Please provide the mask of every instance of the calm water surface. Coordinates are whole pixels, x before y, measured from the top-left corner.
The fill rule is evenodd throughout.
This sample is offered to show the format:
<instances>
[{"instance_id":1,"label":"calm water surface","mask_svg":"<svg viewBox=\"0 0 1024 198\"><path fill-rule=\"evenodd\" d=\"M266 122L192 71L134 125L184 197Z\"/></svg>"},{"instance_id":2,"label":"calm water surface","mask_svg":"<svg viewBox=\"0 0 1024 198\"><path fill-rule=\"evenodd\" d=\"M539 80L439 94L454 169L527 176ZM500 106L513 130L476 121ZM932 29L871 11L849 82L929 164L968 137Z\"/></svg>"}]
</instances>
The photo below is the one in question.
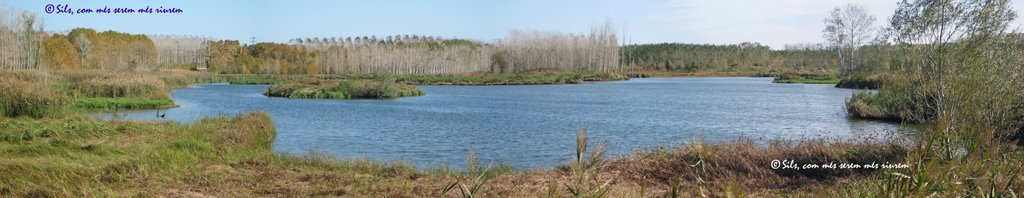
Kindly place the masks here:
<instances>
[{"instance_id":1,"label":"calm water surface","mask_svg":"<svg viewBox=\"0 0 1024 198\"><path fill-rule=\"evenodd\" d=\"M444 164L463 167L468 146L474 145L481 162L507 163L517 168L549 167L572 158L576 131L581 127L586 129L593 139L605 139L610 154L626 154L635 149L648 149L657 146L676 146L685 141L702 137L708 141L730 140L742 136L758 139L857 138L871 135L899 133L900 127L890 123L851 120L846 115L842 103L855 90L834 88L830 85L772 84L770 78L650 78L625 81L567 85L503 86L419 86L428 93L424 96L387 100L316 100L263 97L267 85L243 85L207 84L173 91L172 99L182 107L166 110L168 119L184 123L219 114L230 115L254 111L265 111L272 115L277 130L274 151L297 154L313 152L331 154L343 159L363 157L379 160L401 160L422 167L433 167ZM128 119L156 120L155 111L137 111L127 113ZM111 112L97 115L116 120Z\"/></svg>"}]
</instances>

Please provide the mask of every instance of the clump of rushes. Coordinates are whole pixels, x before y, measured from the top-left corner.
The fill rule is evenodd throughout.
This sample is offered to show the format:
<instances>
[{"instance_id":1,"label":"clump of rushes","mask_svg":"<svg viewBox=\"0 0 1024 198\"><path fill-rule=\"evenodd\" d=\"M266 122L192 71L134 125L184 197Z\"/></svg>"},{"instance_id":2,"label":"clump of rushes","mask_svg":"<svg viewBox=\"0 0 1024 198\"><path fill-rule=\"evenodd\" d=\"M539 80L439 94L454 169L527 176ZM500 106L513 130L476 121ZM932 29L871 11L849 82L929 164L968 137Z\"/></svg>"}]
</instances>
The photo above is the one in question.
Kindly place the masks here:
<instances>
[{"instance_id":1,"label":"clump of rushes","mask_svg":"<svg viewBox=\"0 0 1024 198\"><path fill-rule=\"evenodd\" d=\"M22 116L28 116L38 118L57 113L69 104L68 99L64 94L54 91L48 86L42 83L31 82L5 77L0 77L0 114L11 117Z\"/></svg>"},{"instance_id":2,"label":"clump of rushes","mask_svg":"<svg viewBox=\"0 0 1024 198\"><path fill-rule=\"evenodd\" d=\"M455 181L448 183L443 190L441 194L445 195L446 194L458 186L459 191L464 198L471 198L479 196L483 188L489 179L491 179L487 172L491 169L490 165L482 170L478 166L478 159L475 151L472 146L470 146L467 155L467 171Z\"/></svg>"},{"instance_id":3,"label":"clump of rushes","mask_svg":"<svg viewBox=\"0 0 1024 198\"><path fill-rule=\"evenodd\" d=\"M577 133L576 142L576 146L575 161L567 167L568 170L563 172L568 173L572 179L571 184L566 184L566 188L573 196L578 198L587 197L603 197L614 180L612 179L603 182L597 178L601 167L604 163L604 143L600 142L591 150L589 156L586 155L588 148L588 137L585 130L581 128Z\"/></svg>"},{"instance_id":4,"label":"clump of rushes","mask_svg":"<svg viewBox=\"0 0 1024 198\"><path fill-rule=\"evenodd\" d=\"M265 95L275 97L301 98L314 99L341 99L364 98L374 98L378 99L416 96L425 95L424 91L414 86L396 83L392 80L380 79L360 79L343 81L335 80L304 80L279 84L269 87Z\"/></svg>"}]
</instances>

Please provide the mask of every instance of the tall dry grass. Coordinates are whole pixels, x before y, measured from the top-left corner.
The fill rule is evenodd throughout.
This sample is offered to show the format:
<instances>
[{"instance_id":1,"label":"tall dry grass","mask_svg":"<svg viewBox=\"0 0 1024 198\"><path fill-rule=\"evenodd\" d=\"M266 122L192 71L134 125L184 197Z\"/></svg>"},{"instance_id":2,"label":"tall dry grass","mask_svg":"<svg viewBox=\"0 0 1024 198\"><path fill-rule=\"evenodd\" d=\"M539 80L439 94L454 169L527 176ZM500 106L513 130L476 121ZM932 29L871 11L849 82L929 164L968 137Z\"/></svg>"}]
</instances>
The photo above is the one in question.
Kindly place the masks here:
<instances>
[{"instance_id":1,"label":"tall dry grass","mask_svg":"<svg viewBox=\"0 0 1024 198\"><path fill-rule=\"evenodd\" d=\"M220 77L210 73L193 71L182 69L159 69L161 70L156 70L150 73L157 76L166 83L167 86L171 88L182 88L191 86L192 84L220 82L223 81Z\"/></svg>"},{"instance_id":2,"label":"tall dry grass","mask_svg":"<svg viewBox=\"0 0 1024 198\"><path fill-rule=\"evenodd\" d=\"M7 73L0 76L0 114L11 117L24 116L28 116L38 118L48 116L59 112L69 105L69 99L62 93L52 90L51 87L44 83L23 80L16 78L6 77ZM21 73L16 75L32 76L36 74Z\"/></svg>"},{"instance_id":3,"label":"tall dry grass","mask_svg":"<svg viewBox=\"0 0 1024 198\"><path fill-rule=\"evenodd\" d=\"M40 83L46 83L51 80L56 80L57 76L53 75L49 73L38 70L8 70L4 71L0 71L0 78L4 78L23 81L29 82Z\"/></svg>"},{"instance_id":4,"label":"tall dry grass","mask_svg":"<svg viewBox=\"0 0 1024 198\"><path fill-rule=\"evenodd\" d=\"M121 97L138 98L163 99L169 98L169 89L164 81L155 76L140 74L126 74L108 78L95 78L75 83L74 86L75 90L84 97L104 97L117 98Z\"/></svg>"},{"instance_id":5,"label":"tall dry grass","mask_svg":"<svg viewBox=\"0 0 1024 198\"><path fill-rule=\"evenodd\" d=\"M685 196L723 196L736 190L765 193L776 191L787 191L819 185L830 185L850 179L870 175L882 169L803 169L803 170L775 168L771 166L772 160L790 160L798 164L822 164L833 163L838 164L903 163L908 152L905 142L893 139L883 141L879 139L843 140L773 141L761 146L754 140L746 137L731 141L718 143L708 143L701 140L685 144L674 149L658 148L634 153L629 156L610 161L605 168L609 171L616 172L619 179L627 183L634 183L645 188L652 194L670 194L674 191Z\"/></svg>"}]
</instances>

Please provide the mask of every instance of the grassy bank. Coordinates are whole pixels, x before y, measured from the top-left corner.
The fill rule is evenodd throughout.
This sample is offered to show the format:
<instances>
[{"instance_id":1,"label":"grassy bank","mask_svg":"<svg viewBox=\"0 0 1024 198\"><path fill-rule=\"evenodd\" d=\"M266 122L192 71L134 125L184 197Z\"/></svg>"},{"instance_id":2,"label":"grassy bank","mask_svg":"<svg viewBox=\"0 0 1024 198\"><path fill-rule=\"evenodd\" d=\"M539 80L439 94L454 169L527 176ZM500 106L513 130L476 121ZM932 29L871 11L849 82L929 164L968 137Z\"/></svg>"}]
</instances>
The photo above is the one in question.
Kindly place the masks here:
<instances>
[{"instance_id":1,"label":"grassy bank","mask_svg":"<svg viewBox=\"0 0 1024 198\"><path fill-rule=\"evenodd\" d=\"M424 95L424 91L414 86L398 83L393 80L377 79L358 79L354 80L305 80L281 83L269 87L265 95L275 97L318 99L341 99L364 98L376 98L378 99L417 96Z\"/></svg>"},{"instance_id":2,"label":"grassy bank","mask_svg":"<svg viewBox=\"0 0 1024 198\"><path fill-rule=\"evenodd\" d=\"M1021 168L1024 152L1007 144L982 144L969 150L966 160L949 160L932 155L941 149L926 146L944 137L926 136L919 141L884 141L876 137L857 141L845 140L773 141L763 145L747 139L716 143L695 141L673 148L660 147L636 152L626 156L604 156L601 142L588 140L582 131L576 141L576 149L564 152L578 156L555 168L526 171L509 170L482 165L472 165L465 170L441 169L417 169L399 162L386 163L360 159L338 160L321 155L296 156L273 153L271 149L274 133L271 117L264 113L254 113L235 117L221 117L205 119L192 124L153 122L111 122L82 117L12 118L0 120L0 171L18 174L0 174L0 196L106 197L111 196L271 196L275 197L314 196L397 197L460 197L469 193L479 197L569 197L577 195L592 197L681 197L707 196L714 197L742 196L853 197L989 195L1023 191ZM901 168L821 169L794 169L772 168L771 161L790 160L799 165L814 164L907 164ZM469 154L469 164L481 164L474 154ZM992 140L978 136L979 143Z\"/></svg>"},{"instance_id":3,"label":"grassy bank","mask_svg":"<svg viewBox=\"0 0 1024 198\"><path fill-rule=\"evenodd\" d=\"M212 74L182 70L124 71L78 70L62 70L47 72L36 70L24 70L22 71L6 71L0 72L0 80L10 87L3 89L10 94L11 102L16 102L19 94L27 98L33 98L41 100L49 98L54 100L50 102L37 101L33 102L22 101L23 105L13 105L5 109L30 108L26 105L38 105L41 112L56 112L68 106L90 110L133 109L146 109L167 108L175 106L170 99L170 89L187 87L193 84L200 83L219 82L219 78ZM49 113L26 113L40 115Z\"/></svg>"},{"instance_id":4,"label":"grassy bank","mask_svg":"<svg viewBox=\"0 0 1024 198\"><path fill-rule=\"evenodd\" d=\"M74 107L82 109L97 110L111 110L134 109L158 109L175 107L175 104L169 99L156 99L134 98L79 98L74 100Z\"/></svg>"},{"instance_id":5,"label":"grassy bank","mask_svg":"<svg viewBox=\"0 0 1024 198\"><path fill-rule=\"evenodd\" d=\"M581 73L546 71L509 74L478 73L464 74L387 74L398 82L413 85L527 85L550 84L576 84L591 81L607 81L628 80L624 75L609 73ZM219 75L221 81L233 84L273 84L303 80L372 80L377 78L378 73L363 73L359 74L325 75L251 75L229 74Z\"/></svg>"},{"instance_id":6,"label":"grassy bank","mask_svg":"<svg viewBox=\"0 0 1024 198\"><path fill-rule=\"evenodd\" d=\"M220 117L201 120L193 124L130 122L111 122L73 116L37 119L18 118L0 119L0 171L19 174L0 174L0 196L49 196L66 197L97 196L358 196L381 197L437 197L462 195L461 190L445 190L449 185L481 185L471 193L487 197L565 197L577 192L611 197L664 196L677 189L680 194L720 196L741 191L749 195L769 195L820 190L822 185L838 185L842 182L874 175L871 170L803 171L772 170L767 164L773 158L791 158L801 163L893 161L901 161L907 151L896 143L806 141L802 142L775 142L762 147L747 139L715 144L698 142L671 149L658 148L623 157L608 158L602 154L601 146L581 135L577 142L577 159L553 169L543 169L525 172L479 166L462 171L448 169L419 170L401 163L386 163L363 160L337 160L320 155L298 156L275 154L270 150L274 135L271 119L266 113L253 113L236 117Z\"/></svg>"},{"instance_id":7,"label":"grassy bank","mask_svg":"<svg viewBox=\"0 0 1024 198\"><path fill-rule=\"evenodd\" d=\"M812 77L817 78L835 76L837 72L831 71L802 71L798 72L788 71L762 70L732 71L696 71L692 72L678 71L652 70L625 71L625 76L641 78L648 77Z\"/></svg>"},{"instance_id":8,"label":"grassy bank","mask_svg":"<svg viewBox=\"0 0 1024 198\"><path fill-rule=\"evenodd\" d=\"M840 82L841 80L840 78L832 77L827 77L825 78L807 78L785 79L777 79L773 80L773 83L783 83L804 84L836 84Z\"/></svg>"},{"instance_id":9,"label":"grassy bank","mask_svg":"<svg viewBox=\"0 0 1024 198\"><path fill-rule=\"evenodd\" d=\"M299 157L274 154L269 148L275 134L269 116L263 113L255 113L232 118L223 117L207 119L188 125L168 123L106 122L86 118L72 117L40 119L8 119L0 120L0 161L0 172L17 174L0 174L0 196L56 197L177 196L288 196L365 195L389 196L398 195L415 196L409 182L428 182L433 178L419 179L424 175L403 164L386 164L360 160L340 162L317 156Z\"/></svg>"},{"instance_id":10,"label":"grassy bank","mask_svg":"<svg viewBox=\"0 0 1024 198\"><path fill-rule=\"evenodd\" d=\"M401 75L396 77L399 82L417 85L528 85L551 84L577 84L590 81L610 81L627 80L628 78L622 75L610 73L578 73L556 72L526 72L528 73L506 74L474 74L452 75Z\"/></svg>"},{"instance_id":11,"label":"grassy bank","mask_svg":"<svg viewBox=\"0 0 1024 198\"><path fill-rule=\"evenodd\" d=\"M725 72L678 72L653 70L651 71L640 71L626 72L627 77L636 78L658 77L662 78L681 77L742 77L761 76L764 72L747 71Z\"/></svg>"},{"instance_id":12,"label":"grassy bank","mask_svg":"<svg viewBox=\"0 0 1024 198\"><path fill-rule=\"evenodd\" d=\"M785 73L776 75L774 74L766 74L762 76L769 77L774 77L773 83L785 83L808 84L838 84L842 79L833 75L820 74L798 73Z\"/></svg>"}]
</instances>

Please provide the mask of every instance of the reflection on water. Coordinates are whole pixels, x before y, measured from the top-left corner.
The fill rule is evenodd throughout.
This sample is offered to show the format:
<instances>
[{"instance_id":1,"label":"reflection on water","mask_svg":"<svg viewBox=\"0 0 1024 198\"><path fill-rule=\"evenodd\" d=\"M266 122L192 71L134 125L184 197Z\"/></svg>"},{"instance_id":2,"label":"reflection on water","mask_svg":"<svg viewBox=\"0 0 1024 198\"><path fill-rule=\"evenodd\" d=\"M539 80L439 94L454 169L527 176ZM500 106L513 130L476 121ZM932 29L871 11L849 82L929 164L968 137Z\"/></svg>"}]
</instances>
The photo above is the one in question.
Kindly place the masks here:
<instances>
[{"instance_id":1,"label":"reflection on water","mask_svg":"<svg viewBox=\"0 0 1024 198\"><path fill-rule=\"evenodd\" d=\"M830 85L772 84L770 78L654 78L625 81L567 85L503 86L421 86L428 94L424 96L386 100L319 100L270 98L262 95L267 85L243 85L209 84L174 91L172 98L181 107L160 111L166 114L166 120L189 122L209 116L230 115L254 111L265 111L272 115L277 132L273 150L280 152L302 154L312 151L336 155L342 158L365 157L381 160L400 160L427 167L448 163L454 166L463 166L468 145L474 146L482 162L508 163L518 168L548 167L572 158L575 132L581 127L586 128L593 139L604 139L611 154L625 154L635 149L645 149L657 146L672 146L700 137L708 141L722 141L744 136L758 140L824 138L853 138L897 132L900 128L895 124L870 121L857 121L847 118L843 104L854 90L834 88ZM154 110L96 114L108 119L160 120Z\"/></svg>"}]
</instances>

